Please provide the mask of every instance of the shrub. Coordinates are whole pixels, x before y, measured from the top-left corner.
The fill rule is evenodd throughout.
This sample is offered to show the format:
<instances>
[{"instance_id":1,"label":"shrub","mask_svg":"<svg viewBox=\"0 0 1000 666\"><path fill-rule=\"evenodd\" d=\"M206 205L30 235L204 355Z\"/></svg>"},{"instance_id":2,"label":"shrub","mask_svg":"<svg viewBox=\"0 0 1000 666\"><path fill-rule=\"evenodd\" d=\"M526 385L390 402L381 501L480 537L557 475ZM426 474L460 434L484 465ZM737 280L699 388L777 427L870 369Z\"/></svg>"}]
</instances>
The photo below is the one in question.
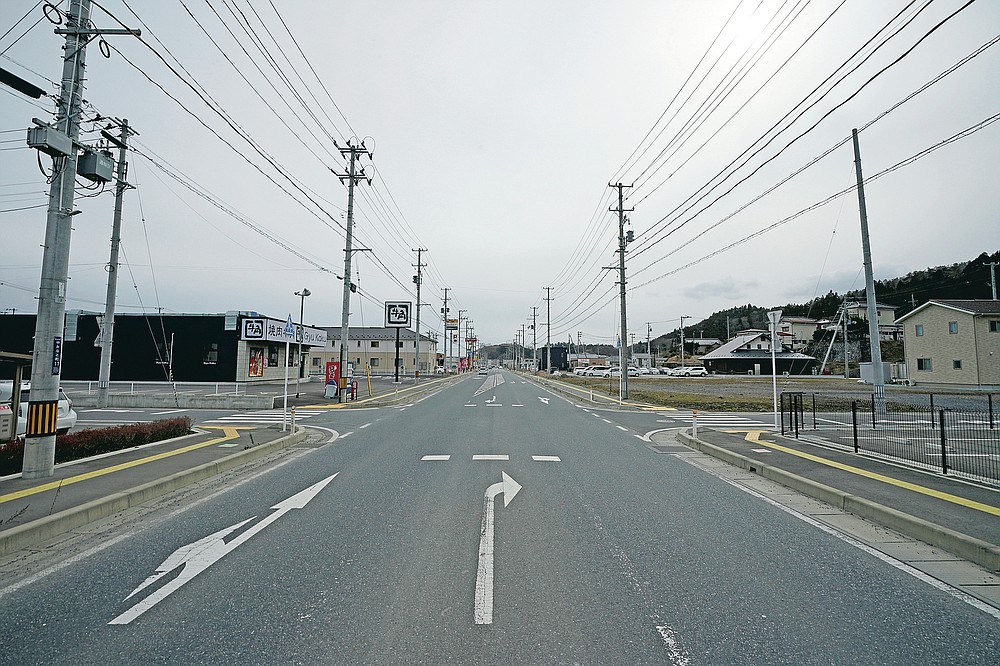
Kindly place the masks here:
<instances>
[{"instance_id":1,"label":"shrub","mask_svg":"<svg viewBox=\"0 0 1000 666\"><path fill-rule=\"evenodd\" d=\"M131 448L188 434L191 428L191 419L186 417L115 426L106 428L83 430L56 437L55 463L59 463L109 452ZM12 474L22 470L24 441L19 439L0 448L0 475Z\"/></svg>"}]
</instances>

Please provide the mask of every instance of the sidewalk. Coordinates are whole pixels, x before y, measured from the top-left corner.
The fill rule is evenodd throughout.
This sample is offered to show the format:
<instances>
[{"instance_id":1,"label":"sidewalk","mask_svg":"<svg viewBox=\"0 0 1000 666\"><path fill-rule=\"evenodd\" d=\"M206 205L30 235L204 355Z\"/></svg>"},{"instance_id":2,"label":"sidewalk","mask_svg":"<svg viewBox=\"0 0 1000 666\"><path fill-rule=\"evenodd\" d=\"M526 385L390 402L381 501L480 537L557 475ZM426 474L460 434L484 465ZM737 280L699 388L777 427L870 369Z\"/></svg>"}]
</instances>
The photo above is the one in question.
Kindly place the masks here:
<instances>
[{"instance_id":1,"label":"sidewalk","mask_svg":"<svg viewBox=\"0 0 1000 666\"><path fill-rule=\"evenodd\" d=\"M1000 491L965 482L953 477L919 471L870 457L787 437L768 431L737 431L699 428L694 438L689 429L676 434L676 439L690 447L840 509L946 551L996 574L1000 574ZM1000 607L1000 576L985 574L984 580L977 582L976 594ZM663 445L676 443L671 433L654 434L654 442Z\"/></svg>"},{"instance_id":2,"label":"sidewalk","mask_svg":"<svg viewBox=\"0 0 1000 666\"><path fill-rule=\"evenodd\" d=\"M272 428L204 427L194 434L122 451L57 465L53 476L40 479L23 479L19 474L0 478L0 556L50 538L180 488L273 453L303 440L307 434L300 427L295 434Z\"/></svg>"}]
</instances>

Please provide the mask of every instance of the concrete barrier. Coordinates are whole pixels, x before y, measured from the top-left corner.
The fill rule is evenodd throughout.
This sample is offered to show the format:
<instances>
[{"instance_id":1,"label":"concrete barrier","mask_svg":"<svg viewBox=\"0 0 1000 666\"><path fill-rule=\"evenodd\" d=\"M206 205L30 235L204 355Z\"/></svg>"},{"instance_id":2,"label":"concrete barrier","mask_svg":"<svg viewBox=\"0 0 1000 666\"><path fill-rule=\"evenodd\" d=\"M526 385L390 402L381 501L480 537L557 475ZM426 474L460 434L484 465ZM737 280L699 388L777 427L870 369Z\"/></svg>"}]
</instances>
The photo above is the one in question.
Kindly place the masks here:
<instances>
[{"instance_id":1,"label":"concrete barrier","mask_svg":"<svg viewBox=\"0 0 1000 666\"><path fill-rule=\"evenodd\" d=\"M123 393L108 395L107 408L163 408L255 410L276 408L282 396L251 395L204 395L179 393L175 396L170 393L140 393L130 394ZM73 394L73 407L97 408L97 394Z\"/></svg>"}]
</instances>

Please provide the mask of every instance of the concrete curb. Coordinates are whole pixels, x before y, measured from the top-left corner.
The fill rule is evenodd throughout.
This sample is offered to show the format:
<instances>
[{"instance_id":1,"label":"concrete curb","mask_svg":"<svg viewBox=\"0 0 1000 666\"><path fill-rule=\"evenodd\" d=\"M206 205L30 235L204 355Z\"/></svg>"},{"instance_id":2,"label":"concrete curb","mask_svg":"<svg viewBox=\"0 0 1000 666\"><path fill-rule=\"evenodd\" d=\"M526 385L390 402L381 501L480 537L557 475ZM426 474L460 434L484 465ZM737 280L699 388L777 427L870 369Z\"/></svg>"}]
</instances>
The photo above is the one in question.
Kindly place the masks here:
<instances>
[{"instance_id":1,"label":"concrete curb","mask_svg":"<svg viewBox=\"0 0 1000 666\"><path fill-rule=\"evenodd\" d=\"M994 572L1000 572L1000 547L970 536L930 522L923 519L766 464L692 437L688 432L677 432L676 438L686 445L723 461L779 483L813 498L830 504L844 511L873 521L910 537L940 548Z\"/></svg>"},{"instance_id":2,"label":"concrete curb","mask_svg":"<svg viewBox=\"0 0 1000 666\"><path fill-rule=\"evenodd\" d=\"M307 434L304 428L299 426L296 433L226 456L218 460L170 475L87 503L5 531L0 534L0 557L10 553L138 505L165 494L219 474L246 463L266 456L302 441Z\"/></svg>"},{"instance_id":3,"label":"concrete curb","mask_svg":"<svg viewBox=\"0 0 1000 666\"><path fill-rule=\"evenodd\" d=\"M140 393L128 394L109 394L107 408L167 408L210 409L274 409L282 396L242 395L213 395L179 394L175 397L171 394L144 394ZM98 408L96 394L81 394L72 396L74 407Z\"/></svg>"}]
</instances>

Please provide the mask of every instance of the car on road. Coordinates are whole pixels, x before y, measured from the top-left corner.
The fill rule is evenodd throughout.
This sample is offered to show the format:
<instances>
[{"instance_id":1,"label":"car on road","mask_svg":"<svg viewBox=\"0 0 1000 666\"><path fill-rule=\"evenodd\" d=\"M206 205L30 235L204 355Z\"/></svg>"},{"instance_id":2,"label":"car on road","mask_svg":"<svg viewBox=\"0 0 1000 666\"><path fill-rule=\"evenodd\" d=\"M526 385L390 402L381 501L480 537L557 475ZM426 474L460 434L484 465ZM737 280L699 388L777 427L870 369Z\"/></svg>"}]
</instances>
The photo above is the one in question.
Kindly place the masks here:
<instances>
[{"instance_id":1,"label":"car on road","mask_svg":"<svg viewBox=\"0 0 1000 666\"><path fill-rule=\"evenodd\" d=\"M487 376L488 372L488 371L485 367L481 367L478 372L479 377L480 376Z\"/></svg>"},{"instance_id":2,"label":"car on road","mask_svg":"<svg viewBox=\"0 0 1000 666\"><path fill-rule=\"evenodd\" d=\"M437 374L445 374L445 370L443 366L436 366L434 369L434 373Z\"/></svg>"},{"instance_id":3,"label":"car on road","mask_svg":"<svg viewBox=\"0 0 1000 666\"><path fill-rule=\"evenodd\" d=\"M76 425L78 417L77 412L73 409L71 400L61 387L58 393L57 426L57 434L65 434ZM28 410L28 404L30 397L30 382L22 382L19 400L20 402L17 418L16 434L20 436L25 434L27 421L26 415ZM6 404L13 409L11 402L13 391L13 381L0 382L0 404Z\"/></svg>"}]
</instances>

